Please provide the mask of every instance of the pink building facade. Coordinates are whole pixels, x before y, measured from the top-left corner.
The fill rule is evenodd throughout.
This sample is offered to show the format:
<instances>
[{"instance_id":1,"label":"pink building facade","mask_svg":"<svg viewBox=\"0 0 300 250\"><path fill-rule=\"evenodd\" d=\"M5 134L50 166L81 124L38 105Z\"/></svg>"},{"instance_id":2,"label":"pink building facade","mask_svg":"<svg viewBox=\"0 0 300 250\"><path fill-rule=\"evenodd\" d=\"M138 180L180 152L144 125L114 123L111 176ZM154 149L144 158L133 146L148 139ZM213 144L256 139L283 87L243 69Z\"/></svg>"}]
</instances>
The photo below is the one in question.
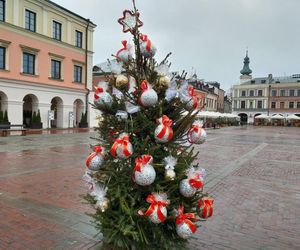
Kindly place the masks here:
<instances>
[{"instance_id":1,"label":"pink building facade","mask_svg":"<svg viewBox=\"0 0 300 250\"><path fill-rule=\"evenodd\" d=\"M88 20L50 1L40 0L33 1L21 0L10 1L6 0L0 0L0 111L8 111L8 117L11 124L23 124L27 127L31 127L33 114L40 112L43 129L52 127L61 128L74 127L78 126L83 112L88 111L88 121L89 119L89 93L92 88L93 31L96 26Z\"/></svg>"}]
</instances>

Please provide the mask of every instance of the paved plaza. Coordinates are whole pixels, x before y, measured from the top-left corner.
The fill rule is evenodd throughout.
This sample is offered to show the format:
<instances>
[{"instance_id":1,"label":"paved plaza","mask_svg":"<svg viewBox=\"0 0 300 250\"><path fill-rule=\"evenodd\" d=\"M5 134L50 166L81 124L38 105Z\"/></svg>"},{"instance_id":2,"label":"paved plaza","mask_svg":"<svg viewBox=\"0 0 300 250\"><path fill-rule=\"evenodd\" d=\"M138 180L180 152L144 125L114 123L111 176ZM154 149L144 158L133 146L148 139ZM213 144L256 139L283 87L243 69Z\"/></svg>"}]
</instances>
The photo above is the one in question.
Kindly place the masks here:
<instances>
[{"instance_id":1,"label":"paved plaza","mask_svg":"<svg viewBox=\"0 0 300 250\"><path fill-rule=\"evenodd\" d=\"M208 131L208 141L199 147L199 163L207 170L206 189L215 199L214 216L199 228L194 239L190 243L190 249L300 249L300 129L283 127L232 127ZM84 213L93 211L89 205L84 203L80 196L86 192L82 178L85 169L84 163L89 151L88 146L91 141L89 137L94 133L80 133L74 134L39 135L0 137L0 249L96 249L100 238L92 227L89 217Z\"/></svg>"}]
</instances>

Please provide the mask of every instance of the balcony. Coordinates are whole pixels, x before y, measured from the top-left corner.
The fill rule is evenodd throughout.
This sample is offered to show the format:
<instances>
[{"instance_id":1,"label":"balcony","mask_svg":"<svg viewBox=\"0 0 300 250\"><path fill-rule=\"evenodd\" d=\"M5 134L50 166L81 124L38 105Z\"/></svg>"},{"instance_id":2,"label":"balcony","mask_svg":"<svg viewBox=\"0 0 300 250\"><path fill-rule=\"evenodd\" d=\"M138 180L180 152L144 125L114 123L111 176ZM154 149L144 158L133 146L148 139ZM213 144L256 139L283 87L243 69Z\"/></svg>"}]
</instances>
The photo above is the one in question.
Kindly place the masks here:
<instances>
[{"instance_id":1,"label":"balcony","mask_svg":"<svg viewBox=\"0 0 300 250\"><path fill-rule=\"evenodd\" d=\"M245 109L241 108L233 108L233 111L240 112L267 112L267 109L265 108L259 108L261 109L257 108L243 108Z\"/></svg>"}]
</instances>

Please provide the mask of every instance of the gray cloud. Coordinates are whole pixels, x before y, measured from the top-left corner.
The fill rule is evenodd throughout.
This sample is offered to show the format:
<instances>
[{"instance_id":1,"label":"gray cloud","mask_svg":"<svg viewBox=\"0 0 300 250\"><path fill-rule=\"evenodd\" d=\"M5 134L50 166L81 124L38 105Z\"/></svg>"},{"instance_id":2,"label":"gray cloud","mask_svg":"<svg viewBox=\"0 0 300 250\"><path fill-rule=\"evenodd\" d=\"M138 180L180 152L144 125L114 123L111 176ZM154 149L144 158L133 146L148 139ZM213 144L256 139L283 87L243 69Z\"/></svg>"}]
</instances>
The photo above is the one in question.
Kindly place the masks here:
<instances>
[{"instance_id":1,"label":"gray cloud","mask_svg":"<svg viewBox=\"0 0 300 250\"><path fill-rule=\"evenodd\" d=\"M254 76L265 76L269 73L278 76L300 73L300 34L299 30L300 18L299 12L300 6L300 0L151 0L136 0L144 25L141 30L149 36L158 49L157 59L162 59L164 55L171 51L172 70L178 70L185 69L189 71L194 67L199 77L208 80L215 80L220 82L225 91L233 84L238 82L246 47L249 47L250 64ZM87 0L83 1L65 0L54 0L59 4L91 20L98 25L94 34L94 64L102 62L121 47L121 40L131 37L127 34L122 33L121 27L116 20L121 16L124 9L131 9L131 0Z\"/></svg>"}]
</instances>

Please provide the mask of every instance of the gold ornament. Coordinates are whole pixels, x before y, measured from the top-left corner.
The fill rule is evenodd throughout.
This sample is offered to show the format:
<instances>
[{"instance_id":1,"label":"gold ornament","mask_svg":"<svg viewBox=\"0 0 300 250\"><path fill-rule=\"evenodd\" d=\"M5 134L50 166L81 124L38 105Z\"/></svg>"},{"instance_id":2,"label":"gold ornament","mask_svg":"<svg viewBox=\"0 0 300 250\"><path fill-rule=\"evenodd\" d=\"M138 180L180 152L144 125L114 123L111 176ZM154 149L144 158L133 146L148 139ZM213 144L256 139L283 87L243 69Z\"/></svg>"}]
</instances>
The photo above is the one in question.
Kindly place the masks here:
<instances>
[{"instance_id":1,"label":"gold ornament","mask_svg":"<svg viewBox=\"0 0 300 250\"><path fill-rule=\"evenodd\" d=\"M170 82L170 78L167 76L161 76L159 79L159 86L165 88L167 88Z\"/></svg>"},{"instance_id":2,"label":"gold ornament","mask_svg":"<svg viewBox=\"0 0 300 250\"><path fill-rule=\"evenodd\" d=\"M172 181L175 179L176 175L175 171L172 169L167 169L165 172L165 177L167 180L171 180Z\"/></svg>"},{"instance_id":3,"label":"gold ornament","mask_svg":"<svg viewBox=\"0 0 300 250\"><path fill-rule=\"evenodd\" d=\"M116 77L116 82L115 84L116 88L122 88L127 87L128 83L129 83L129 79L124 75L121 75L121 74Z\"/></svg>"},{"instance_id":4,"label":"gold ornament","mask_svg":"<svg viewBox=\"0 0 300 250\"><path fill-rule=\"evenodd\" d=\"M95 205L96 209L98 209L102 212L104 212L108 209L109 205L109 200L105 197L101 200L97 201Z\"/></svg>"}]
</instances>

